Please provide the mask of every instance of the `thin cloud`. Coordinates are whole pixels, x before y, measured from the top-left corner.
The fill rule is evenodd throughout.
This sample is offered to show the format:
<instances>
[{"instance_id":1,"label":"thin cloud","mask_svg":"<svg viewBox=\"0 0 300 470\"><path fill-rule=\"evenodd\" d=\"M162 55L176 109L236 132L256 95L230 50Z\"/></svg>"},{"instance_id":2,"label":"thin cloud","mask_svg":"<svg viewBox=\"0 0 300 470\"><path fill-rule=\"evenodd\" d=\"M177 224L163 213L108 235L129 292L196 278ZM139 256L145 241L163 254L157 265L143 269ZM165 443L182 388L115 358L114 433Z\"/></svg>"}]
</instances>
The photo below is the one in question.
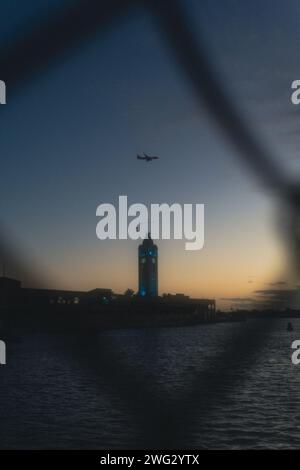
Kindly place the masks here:
<instances>
[{"instance_id":1,"label":"thin cloud","mask_svg":"<svg viewBox=\"0 0 300 470\"><path fill-rule=\"evenodd\" d=\"M278 282L273 282L268 285L273 286L275 286L273 287L287 285L286 281L276 281Z\"/></svg>"},{"instance_id":2,"label":"thin cloud","mask_svg":"<svg viewBox=\"0 0 300 470\"><path fill-rule=\"evenodd\" d=\"M249 302L253 300L253 298L249 297L227 297L219 299L223 301L236 302Z\"/></svg>"}]
</instances>

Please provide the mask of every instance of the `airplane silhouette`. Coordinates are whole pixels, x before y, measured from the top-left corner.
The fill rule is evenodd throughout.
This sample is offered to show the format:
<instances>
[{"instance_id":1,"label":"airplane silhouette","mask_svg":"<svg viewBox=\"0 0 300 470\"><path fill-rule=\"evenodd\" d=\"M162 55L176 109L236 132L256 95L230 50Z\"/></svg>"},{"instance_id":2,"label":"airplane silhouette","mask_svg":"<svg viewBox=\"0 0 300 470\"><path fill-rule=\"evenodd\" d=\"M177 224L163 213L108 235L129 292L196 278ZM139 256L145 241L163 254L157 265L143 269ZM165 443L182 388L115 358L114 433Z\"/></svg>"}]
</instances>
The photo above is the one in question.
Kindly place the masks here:
<instances>
[{"instance_id":1,"label":"airplane silhouette","mask_svg":"<svg viewBox=\"0 0 300 470\"><path fill-rule=\"evenodd\" d=\"M147 161L145 162L150 162L150 161L159 159L159 157L155 156L150 156L144 153L142 154L145 156L140 156L138 153L137 158L137 159Z\"/></svg>"}]
</instances>

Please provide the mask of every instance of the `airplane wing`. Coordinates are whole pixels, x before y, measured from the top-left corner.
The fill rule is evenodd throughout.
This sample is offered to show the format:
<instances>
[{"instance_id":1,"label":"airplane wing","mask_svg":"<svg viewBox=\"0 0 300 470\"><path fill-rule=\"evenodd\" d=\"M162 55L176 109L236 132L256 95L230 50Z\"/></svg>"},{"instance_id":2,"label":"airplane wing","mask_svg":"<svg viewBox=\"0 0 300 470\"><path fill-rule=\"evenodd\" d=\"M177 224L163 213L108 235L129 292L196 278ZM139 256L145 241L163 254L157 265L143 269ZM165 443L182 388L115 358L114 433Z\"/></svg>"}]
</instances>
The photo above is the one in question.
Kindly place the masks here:
<instances>
[{"instance_id":1,"label":"airplane wing","mask_svg":"<svg viewBox=\"0 0 300 470\"><path fill-rule=\"evenodd\" d=\"M159 157L157 156L152 156L145 153L143 153L143 154L146 160L147 159L149 161L159 159Z\"/></svg>"}]
</instances>

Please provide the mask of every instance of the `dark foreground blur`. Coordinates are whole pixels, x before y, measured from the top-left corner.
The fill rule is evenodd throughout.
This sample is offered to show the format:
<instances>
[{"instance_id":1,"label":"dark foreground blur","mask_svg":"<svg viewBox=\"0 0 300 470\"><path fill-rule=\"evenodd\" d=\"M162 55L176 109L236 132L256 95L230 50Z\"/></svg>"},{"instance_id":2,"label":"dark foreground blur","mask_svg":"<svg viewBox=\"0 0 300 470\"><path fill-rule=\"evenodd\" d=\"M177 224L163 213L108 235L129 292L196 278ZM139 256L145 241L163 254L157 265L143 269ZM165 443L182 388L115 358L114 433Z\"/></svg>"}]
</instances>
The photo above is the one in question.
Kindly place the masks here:
<instances>
[{"instance_id":1,"label":"dark foreground blur","mask_svg":"<svg viewBox=\"0 0 300 470\"><path fill-rule=\"evenodd\" d=\"M272 321L272 327L264 329L264 320L236 323L203 325L177 328L129 329L77 334L31 334L6 338L7 350L7 365L0 368L1 384L0 412L1 416L1 448L95 448L100 449L169 448L291 448L300 446L300 432L299 428L300 408L299 393L300 377L298 367L291 364L291 343L300 333L300 319L293 319L294 332L287 332L285 319ZM257 330L260 335L261 351L256 350ZM235 354L228 355L228 341L234 348Z\"/></svg>"}]
</instances>

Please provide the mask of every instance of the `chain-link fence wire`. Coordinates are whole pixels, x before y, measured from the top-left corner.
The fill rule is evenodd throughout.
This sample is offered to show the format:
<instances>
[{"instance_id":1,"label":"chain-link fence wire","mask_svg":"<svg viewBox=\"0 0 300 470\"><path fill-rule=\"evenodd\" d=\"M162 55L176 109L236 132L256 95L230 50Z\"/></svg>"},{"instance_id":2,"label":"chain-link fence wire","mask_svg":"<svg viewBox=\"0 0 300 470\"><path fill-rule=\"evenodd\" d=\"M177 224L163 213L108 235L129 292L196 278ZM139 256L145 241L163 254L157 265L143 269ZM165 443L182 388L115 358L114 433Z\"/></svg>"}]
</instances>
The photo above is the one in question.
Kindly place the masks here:
<instances>
[{"instance_id":1,"label":"chain-link fence wire","mask_svg":"<svg viewBox=\"0 0 300 470\"><path fill-rule=\"evenodd\" d=\"M154 18L185 76L201 106L205 105L207 110L213 117L221 130L237 150L240 157L265 185L271 188L285 209L286 228L291 256L299 274L300 263L299 254L300 241L299 220L300 198L299 188L289 182L269 151L258 138L227 95L211 65L203 41L194 35L187 18L183 2L175 0L149 0L145 1L129 0L78 0L69 7L58 11L0 51L0 66L1 76L13 91L21 90L24 84L36 74L36 78L52 61L63 60L67 52L79 46L91 35L109 29L115 21L131 14L133 8L145 8ZM134 365L120 357L111 338L102 339L101 343L92 328L88 330L88 346L94 345L99 354L95 358L95 349L89 347L84 355L77 353L77 348L72 348L66 336L62 342L56 339L55 346L63 349L77 365L91 372L99 383L104 379L112 391L117 392L135 420L141 437L141 447L154 448L174 448L187 447L192 427L195 423L205 429L205 423L209 423L214 406L220 397L225 401L244 376L245 372L255 361L264 343L265 335L273 328L270 320L244 324L239 327L239 335L234 342L231 336L227 337L226 349L207 361L205 369L197 372L192 383L187 384L185 395L171 400L152 390L151 382L139 376ZM2 258L14 258L15 264L26 270L26 264L11 245L2 237ZM79 331L82 325L77 324Z\"/></svg>"}]
</instances>

